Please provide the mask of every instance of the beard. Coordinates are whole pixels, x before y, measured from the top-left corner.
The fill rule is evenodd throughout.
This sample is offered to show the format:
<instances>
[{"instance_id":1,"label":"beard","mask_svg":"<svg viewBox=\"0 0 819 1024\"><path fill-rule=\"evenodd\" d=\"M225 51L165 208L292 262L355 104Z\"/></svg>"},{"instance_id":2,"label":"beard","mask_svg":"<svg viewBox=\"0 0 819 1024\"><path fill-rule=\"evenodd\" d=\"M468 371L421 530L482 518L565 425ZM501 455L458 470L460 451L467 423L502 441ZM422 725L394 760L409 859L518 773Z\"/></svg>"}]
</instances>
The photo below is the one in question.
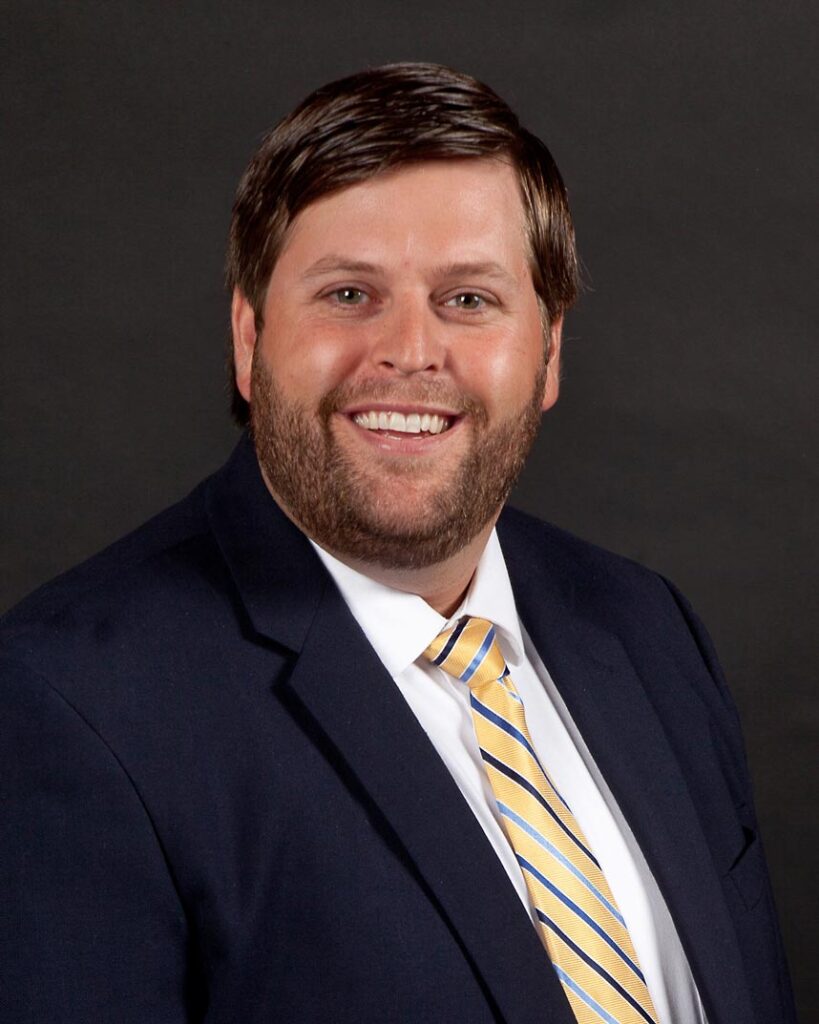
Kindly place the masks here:
<instances>
[{"instance_id":1,"label":"beard","mask_svg":"<svg viewBox=\"0 0 819 1024\"><path fill-rule=\"evenodd\" d=\"M320 401L317 415L287 398L276 385L257 347L252 360L250 426L256 452L270 490L283 509L310 538L333 554L390 569L421 569L444 561L459 552L497 515L522 469L539 427L546 368L543 364L523 409L490 429L484 404L438 381L408 382L375 380L337 386ZM429 469L429 457L382 456L352 459L335 438L331 421L334 413L359 400L448 408L468 417L471 443L460 464L431 491L427 488L419 498L415 493Z\"/></svg>"}]
</instances>

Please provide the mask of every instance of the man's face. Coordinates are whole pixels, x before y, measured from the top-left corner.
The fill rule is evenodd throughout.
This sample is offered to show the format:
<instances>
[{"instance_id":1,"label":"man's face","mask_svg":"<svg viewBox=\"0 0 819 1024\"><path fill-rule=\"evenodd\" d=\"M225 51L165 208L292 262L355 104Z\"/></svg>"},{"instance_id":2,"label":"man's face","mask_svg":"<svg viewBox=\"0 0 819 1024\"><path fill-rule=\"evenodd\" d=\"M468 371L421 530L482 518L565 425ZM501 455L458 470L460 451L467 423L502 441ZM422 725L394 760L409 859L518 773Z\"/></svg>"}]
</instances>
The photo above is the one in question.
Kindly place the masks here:
<instances>
[{"instance_id":1,"label":"man's face","mask_svg":"<svg viewBox=\"0 0 819 1024\"><path fill-rule=\"evenodd\" d=\"M269 282L263 312L264 326L256 337L253 312L241 293L235 294L233 311L237 385L250 404L254 441L269 488L288 514L316 541L337 554L393 568L416 568L437 563L456 553L496 517L534 439L541 413L556 400L560 324L554 325L547 345L529 269L524 214L515 171L503 162L478 159L430 162L388 173L320 199L303 210L295 220ZM544 360L550 347L548 375Z\"/></svg>"}]
</instances>

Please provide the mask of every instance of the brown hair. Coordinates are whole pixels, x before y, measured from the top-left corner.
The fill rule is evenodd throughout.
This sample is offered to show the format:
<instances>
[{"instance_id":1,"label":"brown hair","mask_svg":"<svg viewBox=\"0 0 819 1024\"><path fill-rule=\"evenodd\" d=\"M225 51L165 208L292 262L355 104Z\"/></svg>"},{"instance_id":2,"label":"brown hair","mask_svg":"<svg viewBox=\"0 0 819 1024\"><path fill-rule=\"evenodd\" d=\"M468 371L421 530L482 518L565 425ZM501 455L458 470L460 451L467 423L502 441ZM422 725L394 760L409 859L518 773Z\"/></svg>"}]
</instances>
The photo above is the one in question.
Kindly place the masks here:
<instances>
[{"instance_id":1,"label":"brown hair","mask_svg":"<svg viewBox=\"0 0 819 1024\"><path fill-rule=\"evenodd\" d=\"M433 63L396 63L367 70L318 88L266 135L242 177L236 195L230 229L226 273L228 288L239 287L255 312L257 329L261 328L265 291L289 228L300 211L320 197L397 167L428 160L493 157L509 160L518 172L528 228L532 280L547 321L553 321L574 303L578 288L578 270L573 228L565 187L546 145L521 126L515 114L489 87L466 75ZM232 413L241 426L248 422L248 406L233 384Z\"/></svg>"}]
</instances>

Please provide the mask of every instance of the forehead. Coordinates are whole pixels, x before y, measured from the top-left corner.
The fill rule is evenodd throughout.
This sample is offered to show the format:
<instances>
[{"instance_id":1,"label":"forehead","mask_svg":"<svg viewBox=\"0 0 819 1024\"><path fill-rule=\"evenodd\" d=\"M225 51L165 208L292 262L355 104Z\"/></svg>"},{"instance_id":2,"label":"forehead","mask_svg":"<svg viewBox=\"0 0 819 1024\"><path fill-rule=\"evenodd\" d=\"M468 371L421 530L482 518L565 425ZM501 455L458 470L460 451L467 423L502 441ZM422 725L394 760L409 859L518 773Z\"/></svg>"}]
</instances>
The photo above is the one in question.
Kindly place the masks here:
<instances>
[{"instance_id":1,"label":"forehead","mask_svg":"<svg viewBox=\"0 0 819 1024\"><path fill-rule=\"evenodd\" d=\"M349 256L387 266L412 263L492 260L504 263L511 272L528 268L526 222L517 172L507 161L483 158L429 161L386 172L318 199L299 213L291 225L278 261L284 270L341 250Z\"/></svg>"}]
</instances>

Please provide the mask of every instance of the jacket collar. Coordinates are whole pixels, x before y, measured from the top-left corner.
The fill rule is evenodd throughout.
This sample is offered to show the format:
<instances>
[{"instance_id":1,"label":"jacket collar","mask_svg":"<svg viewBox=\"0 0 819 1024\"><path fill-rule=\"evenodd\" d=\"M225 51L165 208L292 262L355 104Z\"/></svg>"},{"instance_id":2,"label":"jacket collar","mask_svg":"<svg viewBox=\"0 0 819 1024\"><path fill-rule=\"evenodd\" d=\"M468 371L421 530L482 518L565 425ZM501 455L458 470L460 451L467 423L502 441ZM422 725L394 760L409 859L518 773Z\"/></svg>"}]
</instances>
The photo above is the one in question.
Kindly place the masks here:
<instances>
[{"instance_id":1,"label":"jacket collar","mask_svg":"<svg viewBox=\"0 0 819 1024\"><path fill-rule=\"evenodd\" d=\"M304 534L286 517L271 496L264 482L250 437L245 432L227 463L209 481L206 496L206 508L215 537L255 630L296 652L300 652L328 582L328 576Z\"/></svg>"}]
</instances>

